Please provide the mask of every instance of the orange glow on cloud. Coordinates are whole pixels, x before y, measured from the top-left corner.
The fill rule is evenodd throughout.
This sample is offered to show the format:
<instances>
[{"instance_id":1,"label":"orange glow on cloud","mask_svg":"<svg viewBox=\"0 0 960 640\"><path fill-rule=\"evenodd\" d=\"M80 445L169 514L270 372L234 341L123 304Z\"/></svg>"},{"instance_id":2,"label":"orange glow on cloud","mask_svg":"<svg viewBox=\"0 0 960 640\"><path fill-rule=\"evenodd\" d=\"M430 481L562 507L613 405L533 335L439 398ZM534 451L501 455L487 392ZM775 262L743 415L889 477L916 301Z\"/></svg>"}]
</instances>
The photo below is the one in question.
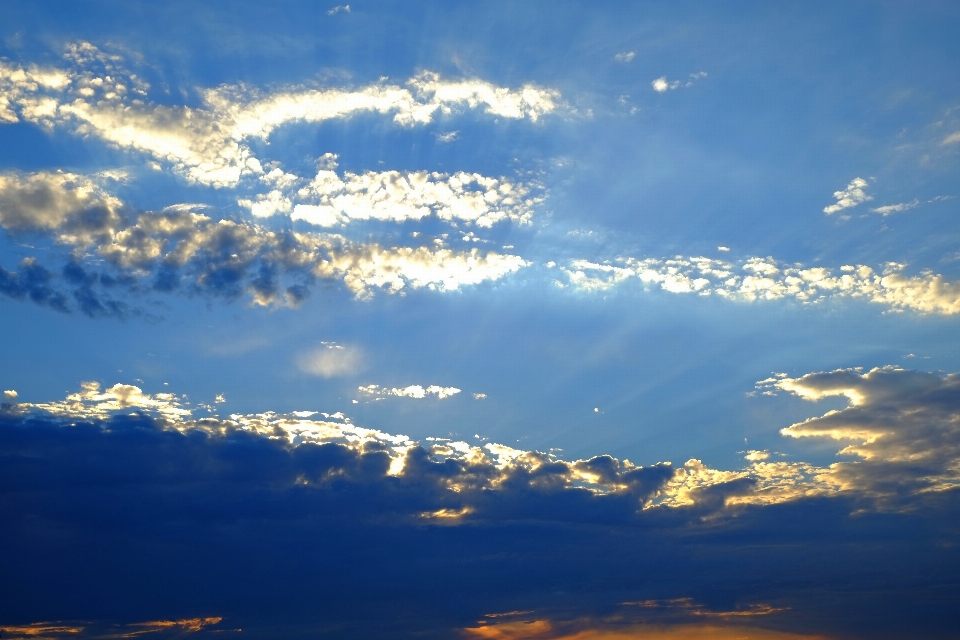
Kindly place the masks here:
<instances>
[{"instance_id":1,"label":"orange glow on cloud","mask_svg":"<svg viewBox=\"0 0 960 640\"><path fill-rule=\"evenodd\" d=\"M463 630L467 638L495 640L757 640L828 640L823 636L814 636L743 627L700 625L689 624L665 626L644 625L613 629L582 629L578 631L566 632L554 628L549 621L536 620L479 626Z\"/></svg>"}]
</instances>

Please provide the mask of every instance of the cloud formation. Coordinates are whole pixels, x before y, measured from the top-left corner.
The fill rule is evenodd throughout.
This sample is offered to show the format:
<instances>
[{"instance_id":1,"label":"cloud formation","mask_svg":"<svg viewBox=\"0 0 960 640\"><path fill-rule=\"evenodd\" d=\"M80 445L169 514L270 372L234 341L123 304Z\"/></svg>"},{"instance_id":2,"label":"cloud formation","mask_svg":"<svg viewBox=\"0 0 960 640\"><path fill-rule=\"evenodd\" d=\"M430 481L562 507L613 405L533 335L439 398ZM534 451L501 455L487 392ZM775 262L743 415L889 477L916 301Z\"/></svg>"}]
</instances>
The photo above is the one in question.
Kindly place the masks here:
<instances>
[{"instance_id":1,"label":"cloud formation","mask_svg":"<svg viewBox=\"0 0 960 640\"><path fill-rule=\"evenodd\" d=\"M609 263L596 263L584 260L574 260L561 269L568 280L557 284L585 291L602 291L634 279L672 293L695 293L702 296L717 295L731 300L746 301L792 299L805 304L819 303L833 298L848 297L883 305L892 310L951 315L960 312L960 283L947 281L942 275L924 272L916 276L903 275L905 264L889 263L879 271L865 265L842 265L838 271L822 267L805 267L782 263L772 258L753 257L737 264L712 258L675 256L671 259L621 257Z\"/></svg>"},{"instance_id":2,"label":"cloud formation","mask_svg":"<svg viewBox=\"0 0 960 640\"><path fill-rule=\"evenodd\" d=\"M808 374L799 378L777 377L760 382L759 388L787 391L811 402L836 395L846 398L849 404L845 408L794 424L781 430L783 435L795 438L827 438L848 444L839 451L839 455L858 457L860 461L853 463L836 463L818 473L820 478L845 490L855 490L886 500L927 491L940 491L960 485L960 374L938 375L888 366L864 372L858 369L844 369L828 372Z\"/></svg>"},{"instance_id":3,"label":"cloud formation","mask_svg":"<svg viewBox=\"0 0 960 640\"><path fill-rule=\"evenodd\" d=\"M380 83L356 89L323 89L294 86L267 93L245 86L223 86L202 91L202 107L158 105L148 102L149 84L127 68L123 57L103 52L88 42L67 45L64 68L27 66L0 61L0 123L30 122L46 128L63 128L79 135L96 137L117 148L142 153L168 166L191 182L219 187L236 186L243 175L261 175L262 165L252 152L248 141L268 138L277 127L289 122L320 122L369 111L391 116L400 127L430 123L437 114L450 115L460 108L477 109L496 117L535 120L558 109L560 97L556 91L527 84L518 89L503 88L481 80L448 81L429 71L411 78L402 86Z\"/></svg>"},{"instance_id":4,"label":"cloud formation","mask_svg":"<svg viewBox=\"0 0 960 640\"><path fill-rule=\"evenodd\" d=\"M689 75L689 79L685 81L678 80L668 81L665 75L652 81L651 86L655 92L662 93L684 87L690 87L698 80L707 76L707 72L697 72Z\"/></svg>"},{"instance_id":5,"label":"cloud formation","mask_svg":"<svg viewBox=\"0 0 960 640\"><path fill-rule=\"evenodd\" d=\"M529 264L520 257L473 249L462 251L434 246L396 247L352 243L340 235L274 231L247 221L215 220L187 205L170 207L162 211L119 216L120 202L110 196L100 195L83 179L67 174L3 174L7 208L3 210L3 227L10 219L14 233L28 228L48 236L71 252L71 258L59 279L71 288L78 307L90 315L122 315L123 306L104 297L104 290L115 289L136 293L181 291L231 299L247 295L254 304L296 306L305 298L314 280L339 281L358 298L369 298L377 291L404 294L409 288L449 291L503 277ZM27 299L65 311L69 309L68 296L55 288L56 275L31 257L21 262L19 273L0 269L0 293L18 299ZM106 268L97 271L83 255L91 252ZM40 188L44 197L31 198Z\"/></svg>"},{"instance_id":6,"label":"cloud formation","mask_svg":"<svg viewBox=\"0 0 960 640\"><path fill-rule=\"evenodd\" d=\"M311 181L275 169L261 177L261 181L273 185L273 190L258 196L239 200L240 204L250 209L254 216L265 217L281 213L289 214L293 220L302 220L318 226L327 227L345 224L355 220L376 220L396 222L417 221L431 215L448 222L462 222L488 228L505 219L524 225L530 223L534 207L543 201L543 197L532 195L537 185L517 183L504 178L493 178L474 173L458 172L451 174L424 171L410 172L393 171L337 174L337 155L327 153L320 159L321 169Z\"/></svg>"},{"instance_id":7,"label":"cloud formation","mask_svg":"<svg viewBox=\"0 0 960 640\"><path fill-rule=\"evenodd\" d=\"M870 185L865 179L858 177L849 183L845 189L835 192L834 196L837 201L835 204L827 206L823 210L825 214L830 215L858 205L866 201L870 201L874 198L868 195L865 190Z\"/></svg>"},{"instance_id":8,"label":"cloud formation","mask_svg":"<svg viewBox=\"0 0 960 640\"><path fill-rule=\"evenodd\" d=\"M617 62L625 63L629 63L634 59L636 55L636 51L629 51L625 52L622 52L615 55L614 58Z\"/></svg>"},{"instance_id":9,"label":"cloud formation","mask_svg":"<svg viewBox=\"0 0 960 640\"><path fill-rule=\"evenodd\" d=\"M919 200L915 199L908 203L902 203L883 206L871 209L872 212L879 213L884 216L910 210L915 208L920 204Z\"/></svg>"},{"instance_id":10,"label":"cloud formation","mask_svg":"<svg viewBox=\"0 0 960 640\"><path fill-rule=\"evenodd\" d=\"M374 396L379 400L387 396L392 396L422 399L430 395L434 395L439 399L448 398L460 393L461 389L454 387L443 387L436 385L430 385L426 387L419 385L412 385L401 388L388 388L373 384L360 387L358 389L361 393Z\"/></svg>"}]
</instances>

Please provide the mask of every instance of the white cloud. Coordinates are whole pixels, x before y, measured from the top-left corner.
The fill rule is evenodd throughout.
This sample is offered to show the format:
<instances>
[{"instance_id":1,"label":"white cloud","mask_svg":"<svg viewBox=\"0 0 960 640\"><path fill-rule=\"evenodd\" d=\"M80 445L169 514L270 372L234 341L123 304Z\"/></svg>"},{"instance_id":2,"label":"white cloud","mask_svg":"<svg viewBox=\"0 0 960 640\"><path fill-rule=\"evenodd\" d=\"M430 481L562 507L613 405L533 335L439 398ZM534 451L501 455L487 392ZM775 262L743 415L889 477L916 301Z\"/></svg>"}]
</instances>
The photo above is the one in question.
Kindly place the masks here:
<instances>
[{"instance_id":1,"label":"white cloud","mask_svg":"<svg viewBox=\"0 0 960 640\"><path fill-rule=\"evenodd\" d=\"M437 141L441 143L449 143L455 141L458 137L458 131L451 131L444 133L439 133L435 134Z\"/></svg>"},{"instance_id":2,"label":"white cloud","mask_svg":"<svg viewBox=\"0 0 960 640\"><path fill-rule=\"evenodd\" d=\"M654 91L661 93L683 87L690 87L698 80L707 76L707 72L697 72L689 75L688 80L684 81L678 80L668 81L665 75L652 81L651 85Z\"/></svg>"},{"instance_id":3,"label":"white cloud","mask_svg":"<svg viewBox=\"0 0 960 640\"><path fill-rule=\"evenodd\" d=\"M362 393L380 398L388 396L392 396L422 399L430 395L434 395L439 399L443 399L461 393L461 389L453 387L443 387L436 385L430 385L426 387L419 385L412 385L402 388L387 388L372 384L358 387L358 390Z\"/></svg>"},{"instance_id":4,"label":"white cloud","mask_svg":"<svg viewBox=\"0 0 960 640\"><path fill-rule=\"evenodd\" d=\"M617 62L625 63L629 63L634 59L636 55L636 51L630 51L626 52L622 52L615 55L614 58Z\"/></svg>"},{"instance_id":5,"label":"white cloud","mask_svg":"<svg viewBox=\"0 0 960 640\"><path fill-rule=\"evenodd\" d=\"M898 213L916 208L920 204L919 200L915 199L908 203L903 203L883 206L871 209L872 212L879 213L884 216L886 216L894 213Z\"/></svg>"},{"instance_id":6,"label":"white cloud","mask_svg":"<svg viewBox=\"0 0 960 640\"><path fill-rule=\"evenodd\" d=\"M327 378L354 375L364 368L364 358L362 350L357 347L326 342L315 348L300 354L296 358L296 363L300 371L308 374Z\"/></svg>"},{"instance_id":7,"label":"white cloud","mask_svg":"<svg viewBox=\"0 0 960 640\"><path fill-rule=\"evenodd\" d=\"M941 142L942 145L954 144L955 143L960 142L960 130L945 137Z\"/></svg>"},{"instance_id":8,"label":"white cloud","mask_svg":"<svg viewBox=\"0 0 960 640\"><path fill-rule=\"evenodd\" d=\"M487 394L483 393L474 393L473 396L475 400L480 400L485 399L487 398Z\"/></svg>"},{"instance_id":9,"label":"white cloud","mask_svg":"<svg viewBox=\"0 0 960 640\"><path fill-rule=\"evenodd\" d=\"M478 109L495 116L535 121L559 107L559 93L527 83L518 89L503 88L481 80L447 81L428 71L408 80L405 87L380 83L356 89L312 89L297 85L266 94L244 86L223 86L202 91L203 103L200 107L154 105L146 100L148 85L124 67L121 57L105 54L86 42L68 46L67 60L73 63L68 69L26 67L0 61L0 122L31 122L47 128L64 127L80 135L98 137L114 147L144 153L169 166L190 181L221 187L236 185L244 174L257 175L261 164L253 155L247 141L252 138L266 139L276 127L291 122L320 122L366 111L389 115L402 127L431 122L437 113L448 115L461 108Z\"/></svg>"},{"instance_id":10,"label":"white cloud","mask_svg":"<svg viewBox=\"0 0 960 640\"><path fill-rule=\"evenodd\" d=\"M275 190L251 200L240 200L241 204L250 208L255 216L264 216L290 212L292 219L326 227L349 223L354 220L376 220L398 222L422 219L431 215L448 222L457 221L488 228L501 221L509 220L519 224L528 224L533 217L533 208L543 201L543 196L532 193L538 188L535 184L516 183L504 177L494 178L475 173L459 172L451 174L424 171L410 172L390 171L340 174L336 172L336 155L328 154L323 167L313 179L297 189L291 187L286 193Z\"/></svg>"},{"instance_id":11,"label":"white cloud","mask_svg":"<svg viewBox=\"0 0 960 640\"><path fill-rule=\"evenodd\" d=\"M837 202L824 208L823 212L829 215L846 209L854 207L862 203L874 199L866 194L865 190L869 185L865 179L858 177L851 181L845 189L834 193Z\"/></svg>"},{"instance_id":12,"label":"white cloud","mask_svg":"<svg viewBox=\"0 0 960 640\"><path fill-rule=\"evenodd\" d=\"M327 14L332 16L342 11L346 13L350 13L351 9L349 4L345 5L339 5L334 7L327 11Z\"/></svg>"},{"instance_id":13,"label":"white cloud","mask_svg":"<svg viewBox=\"0 0 960 640\"><path fill-rule=\"evenodd\" d=\"M575 259L562 268L571 287L586 291L603 291L635 278L645 283L673 293L695 293L702 296L716 295L732 300L744 301L793 299L806 304L822 302L831 298L846 297L862 299L884 305L893 310L912 310L922 313L953 314L960 313L960 282L948 282L940 275L927 272L912 277L902 274L905 265L889 263L880 271L865 265L843 265L836 274L832 269L782 264L772 258L753 257L737 264L709 258L677 256L671 259L651 259L621 258L609 263L597 263Z\"/></svg>"},{"instance_id":14,"label":"white cloud","mask_svg":"<svg viewBox=\"0 0 960 640\"><path fill-rule=\"evenodd\" d=\"M15 390L4 390L3 393L4 399L8 401L14 401L18 396L18 392Z\"/></svg>"}]
</instances>

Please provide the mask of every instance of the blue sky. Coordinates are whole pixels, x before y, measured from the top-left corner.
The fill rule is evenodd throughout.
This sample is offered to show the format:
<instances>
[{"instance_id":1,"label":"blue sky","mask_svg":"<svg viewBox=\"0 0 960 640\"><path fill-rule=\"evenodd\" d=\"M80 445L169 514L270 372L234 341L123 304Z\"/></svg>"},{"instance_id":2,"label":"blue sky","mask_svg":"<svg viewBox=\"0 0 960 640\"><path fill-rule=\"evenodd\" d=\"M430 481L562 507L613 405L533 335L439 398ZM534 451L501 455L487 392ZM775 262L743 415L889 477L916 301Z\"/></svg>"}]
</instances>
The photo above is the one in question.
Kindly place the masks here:
<instances>
[{"instance_id":1,"label":"blue sky","mask_svg":"<svg viewBox=\"0 0 960 640\"><path fill-rule=\"evenodd\" d=\"M0 31L0 372L5 549L1 628L12 634L221 634L240 627L256 637L739 637L764 638L947 637L956 626L956 488L960 475L960 203L960 10L951 3L555 3L425 3L44 3L9 2ZM105 596L103 603L49 585L86 580ZM243 595L256 584L272 590L256 608Z\"/></svg>"}]
</instances>

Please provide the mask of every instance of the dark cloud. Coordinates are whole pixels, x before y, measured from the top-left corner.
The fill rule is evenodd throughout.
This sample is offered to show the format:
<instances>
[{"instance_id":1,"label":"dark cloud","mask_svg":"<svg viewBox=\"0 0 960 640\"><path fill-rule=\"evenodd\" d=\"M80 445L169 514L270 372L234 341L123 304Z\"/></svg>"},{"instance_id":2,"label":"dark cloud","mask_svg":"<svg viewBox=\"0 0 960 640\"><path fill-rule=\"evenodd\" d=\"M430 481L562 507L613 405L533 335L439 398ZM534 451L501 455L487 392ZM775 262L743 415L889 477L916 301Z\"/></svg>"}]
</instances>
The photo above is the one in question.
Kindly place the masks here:
<instances>
[{"instance_id":1,"label":"dark cloud","mask_svg":"<svg viewBox=\"0 0 960 640\"><path fill-rule=\"evenodd\" d=\"M382 442L302 444L256 435L218 419L197 421L207 429L174 430L166 420L135 414L99 419L51 418L7 404L0 418L0 574L0 621L12 625L48 620L105 620L117 623L222 616L224 628L242 627L244 637L448 638L497 612L524 611L519 620L548 620L555 633L588 628L625 629L634 624L732 623L722 612L743 612L735 624L846 638L949 638L960 621L960 552L954 542L960 532L960 492L948 490L916 497L913 513L865 512L844 496L801 499L775 505L728 508L713 496L689 507L640 509L643 501L672 477L671 467L630 468L608 456L571 464L543 457L539 464L498 466L473 459L439 458L418 445L408 450L402 472L391 476L391 448ZM577 485L584 472L620 488L601 494ZM115 390L119 397L132 398L133 387ZM729 483L722 491L742 491Z\"/></svg>"}]
</instances>

